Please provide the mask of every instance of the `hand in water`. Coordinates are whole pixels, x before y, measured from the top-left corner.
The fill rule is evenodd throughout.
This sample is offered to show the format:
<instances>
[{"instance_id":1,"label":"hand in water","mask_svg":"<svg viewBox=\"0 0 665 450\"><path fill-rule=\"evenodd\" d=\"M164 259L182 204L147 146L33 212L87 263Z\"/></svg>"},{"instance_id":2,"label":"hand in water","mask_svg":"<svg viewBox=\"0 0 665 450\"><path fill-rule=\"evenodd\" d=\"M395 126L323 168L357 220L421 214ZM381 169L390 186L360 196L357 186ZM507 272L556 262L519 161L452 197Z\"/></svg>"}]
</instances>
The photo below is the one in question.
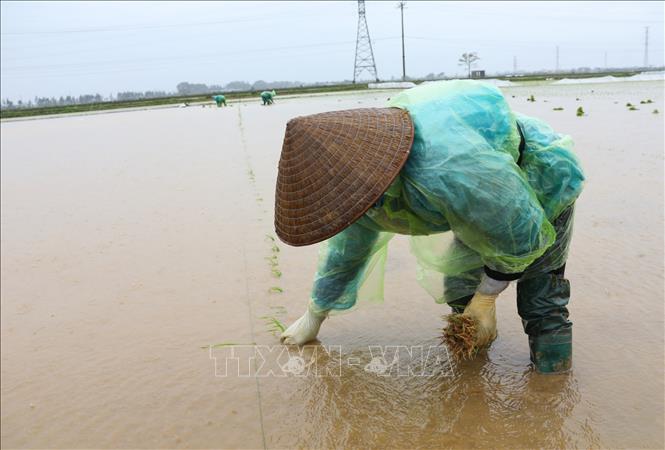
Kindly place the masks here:
<instances>
[{"instance_id":1,"label":"hand in water","mask_svg":"<svg viewBox=\"0 0 665 450\"><path fill-rule=\"evenodd\" d=\"M302 345L313 340L317 337L321 324L327 318L327 312L315 312L310 304L306 312L282 333L280 339L285 344L289 344Z\"/></svg>"}]
</instances>

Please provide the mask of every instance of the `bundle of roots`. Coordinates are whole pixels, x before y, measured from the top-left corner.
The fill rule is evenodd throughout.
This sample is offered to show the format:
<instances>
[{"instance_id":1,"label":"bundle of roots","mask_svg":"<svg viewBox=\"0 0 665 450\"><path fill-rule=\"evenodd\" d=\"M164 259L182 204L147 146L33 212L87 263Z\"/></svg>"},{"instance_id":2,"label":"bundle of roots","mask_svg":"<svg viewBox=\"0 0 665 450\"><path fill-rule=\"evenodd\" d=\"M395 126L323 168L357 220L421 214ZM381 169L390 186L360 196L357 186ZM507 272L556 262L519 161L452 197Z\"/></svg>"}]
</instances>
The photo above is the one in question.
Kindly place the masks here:
<instances>
[{"instance_id":1,"label":"bundle of roots","mask_svg":"<svg viewBox=\"0 0 665 450\"><path fill-rule=\"evenodd\" d=\"M477 344L477 323L473 318L467 315L459 314L451 314L444 317L449 324L443 330L442 340L447 346L450 352L454 358L465 359L471 358L478 352L479 348Z\"/></svg>"}]
</instances>

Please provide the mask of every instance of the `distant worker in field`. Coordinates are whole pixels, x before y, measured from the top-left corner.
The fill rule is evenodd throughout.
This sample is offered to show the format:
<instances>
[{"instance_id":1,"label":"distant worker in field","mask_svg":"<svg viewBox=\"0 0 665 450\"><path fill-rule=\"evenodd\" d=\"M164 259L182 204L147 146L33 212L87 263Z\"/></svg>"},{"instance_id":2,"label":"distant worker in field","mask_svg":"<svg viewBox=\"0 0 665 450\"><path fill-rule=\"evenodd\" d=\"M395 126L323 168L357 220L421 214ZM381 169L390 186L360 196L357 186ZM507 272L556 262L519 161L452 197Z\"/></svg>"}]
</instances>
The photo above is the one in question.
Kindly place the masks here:
<instances>
[{"instance_id":1,"label":"distant worker in field","mask_svg":"<svg viewBox=\"0 0 665 450\"><path fill-rule=\"evenodd\" d=\"M226 106L226 100L224 95L219 94L212 97L215 102L217 106L217 107Z\"/></svg>"},{"instance_id":2,"label":"distant worker in field","mask_svg":"<svg viewBox=\"0 0 665 450\"><path fill-rule=\"evenodd\" d=\"M274 90L270 91L262 91L260 95L263 102L262 104L265 105L271 105L274 101L274 97L276 94Z\"/></svg>"},{"instance_id":3,"label":"distant worker in field","mask_svg":"<svg viewBox=\"0 0 665 450\"><path fill-rule=\"evenodd\" d=\"M277 178L275 225L277 234L287 245L302 246L324 241L306 313L281 334L284 343L301 345L316 338L321 324L331 311L348 310L360 299L382 300L387 243L394 233L411 235L411 247L419 262L419 281L437 301L453 307L444 336L453 353L470 357L496 339L495 299L513 281L517 281L517 309L529 340L532 363L541 374L568 371L572 362L572 323L567 319L570 285L564 273L572 232L574 203L582 191L584 176L569 137L557 133L541 120L514 113L498 88L476 81L445 81L405 90L388 102L388 107L339 111L294 118L287 124Z\"/></svg>"}]
</instances>

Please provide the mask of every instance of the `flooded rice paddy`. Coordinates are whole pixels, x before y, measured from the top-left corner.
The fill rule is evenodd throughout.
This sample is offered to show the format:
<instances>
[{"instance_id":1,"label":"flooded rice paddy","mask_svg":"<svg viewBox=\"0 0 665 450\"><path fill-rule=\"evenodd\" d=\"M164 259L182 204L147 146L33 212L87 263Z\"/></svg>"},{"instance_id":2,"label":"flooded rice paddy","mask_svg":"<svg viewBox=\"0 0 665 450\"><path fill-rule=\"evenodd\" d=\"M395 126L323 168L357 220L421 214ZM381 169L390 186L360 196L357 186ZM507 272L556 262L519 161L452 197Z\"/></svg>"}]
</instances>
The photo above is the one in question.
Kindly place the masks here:
<instances>
[{"instance_id":1,"label":"flooded rice paddy","mask_svg":"<svg viewBox=\"0 0 665 450\"><path fill-rule=\"evenodd\" d=\"M449 361L439 343L446 306L435 304L417 284L415 261L404 238L394 238L389 251L384 305L366 305L323 323L319 345L286 354L276 335L281 324L287 325L304 312L316 264L317 247L291 248L275 240L272 224L275 175L285 123L291 117L336 109L382 106L391 91L279 99L270 107L261 107L259 100L217 108L199 106L2 122L1 410L3 448L626 448L663 448L663 406L663 82L637 82L616 84L508 87L503 90L515 110L545 119L558 131L572 135L589 180L578 203L574 236L567 274L572 283L571 318L574 323L574 370L567 375L536 375L530 367L527 340L516 311L514 287L498 299L499 336L489 351L470 362ZM404 346L397 364L385 368L391 346ZM254 344L263 348L261 359L249 359ZM587 116L575 116L580 105Z\"/></svg>"}]
</instances>

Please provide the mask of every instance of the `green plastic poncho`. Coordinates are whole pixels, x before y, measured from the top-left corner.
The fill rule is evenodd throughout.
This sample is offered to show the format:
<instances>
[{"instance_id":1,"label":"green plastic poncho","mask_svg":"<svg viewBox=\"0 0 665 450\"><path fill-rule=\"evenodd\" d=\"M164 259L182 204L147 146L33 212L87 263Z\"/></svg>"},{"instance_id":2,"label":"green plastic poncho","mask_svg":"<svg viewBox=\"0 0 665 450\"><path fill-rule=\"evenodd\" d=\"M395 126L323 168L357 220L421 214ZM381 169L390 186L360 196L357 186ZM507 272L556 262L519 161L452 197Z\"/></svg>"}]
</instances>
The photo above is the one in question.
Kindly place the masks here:
<instances>
[{"instance_id":1,"label":"green plastic poncho","mask_svg":"<svg viewBox=\"0 0 665 450\"><path fill-rule=\"evenodd\" d=\"M224 95L219 94L212 97L212 99L216 102L217 106L221 106L222 104L226 105L226 100Z\"/></svg>"},{"instance_id":2,"label":"green plastic poncho","mask_svg":"<svg viewBox=\"0 0 665 450\"><path fill-rule=\"evenodd\" d=\"M260 97L265 101L272 101L274 96L276 95L276 93L273 89L273 91L265 91L261 92Z\"/></svg>"},{"instance_id":3,"label":"green plastic poncho","mask_svg":"<svg viewBox=\"0 0 665 450\"><path fill-rule=\"evenodd\" d=\"M444 286L445 279L462 279L467 274L477 274L483 266L508 275L523 272L551 247L546 263L539 262L539 272L553 270L565 264L569 245L553 246L554 242L569 242L558 238L551 223L563 210L572 205L582 190L584 175L575 155L570 137L558 134L540 120L513 113L497 87L474 81L444 81L420 86L402 92L391 100L387 106L407 109L414 124L415 136L410 155L400 173L379 201L356 222L322 244L312 294L313 303L323 310L344 310L353 306L358 298L381 301L383 297L383 274L388 242L395 233L411 235L411 248L418 260L418 280L437 302L444 303L472 294L468 283ZM521 126L525 139L525 147L518 167L520 137L516 122ZM571 228L562 232L570 235Z\"/></svg>"}]
</instances>

